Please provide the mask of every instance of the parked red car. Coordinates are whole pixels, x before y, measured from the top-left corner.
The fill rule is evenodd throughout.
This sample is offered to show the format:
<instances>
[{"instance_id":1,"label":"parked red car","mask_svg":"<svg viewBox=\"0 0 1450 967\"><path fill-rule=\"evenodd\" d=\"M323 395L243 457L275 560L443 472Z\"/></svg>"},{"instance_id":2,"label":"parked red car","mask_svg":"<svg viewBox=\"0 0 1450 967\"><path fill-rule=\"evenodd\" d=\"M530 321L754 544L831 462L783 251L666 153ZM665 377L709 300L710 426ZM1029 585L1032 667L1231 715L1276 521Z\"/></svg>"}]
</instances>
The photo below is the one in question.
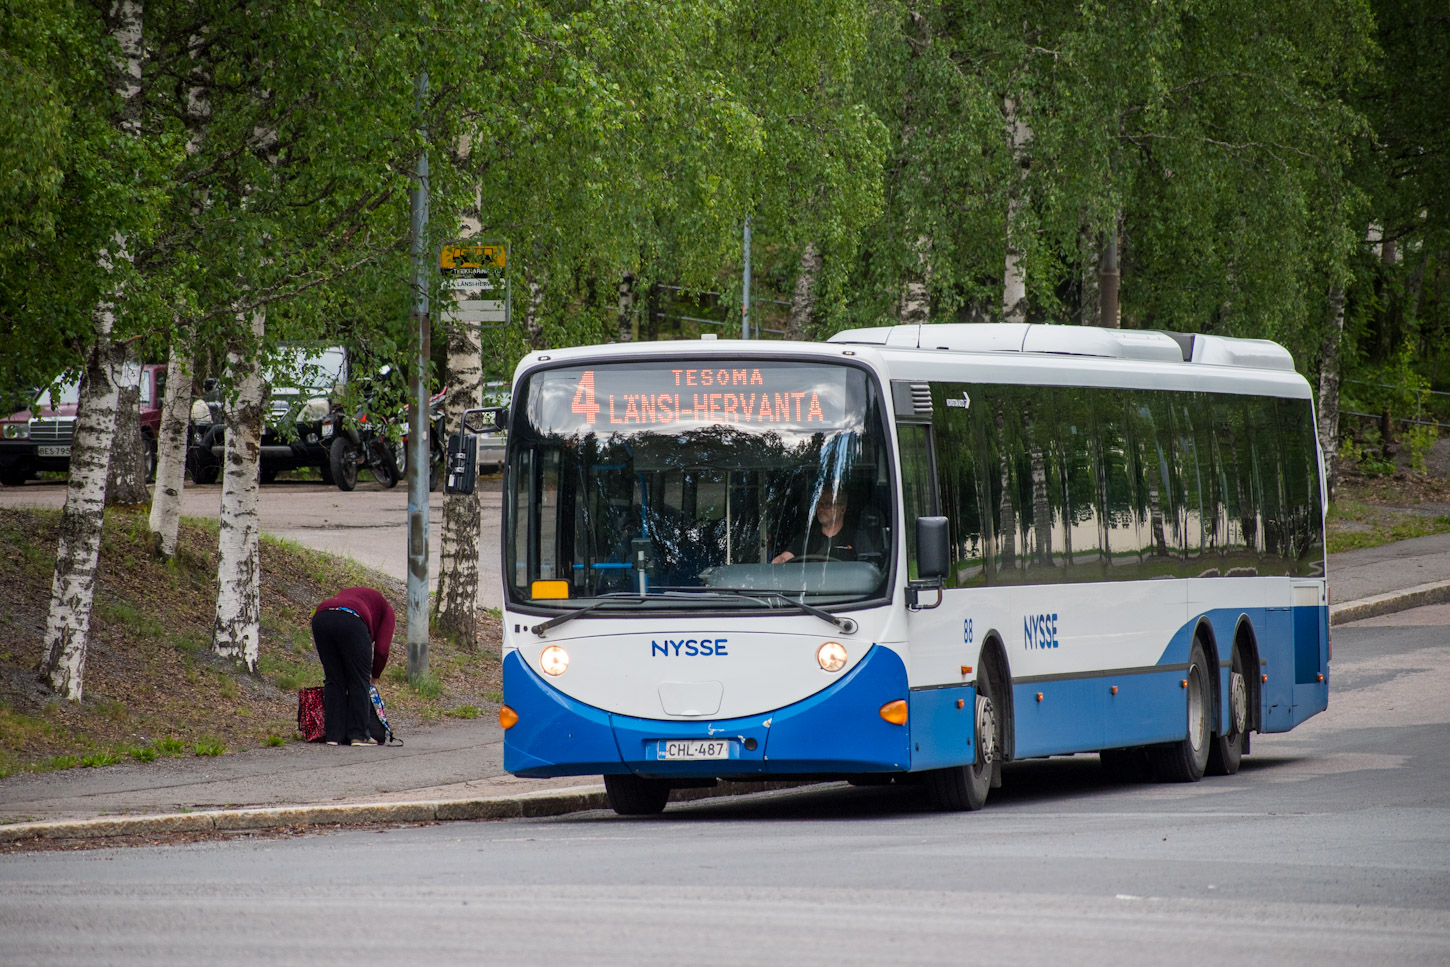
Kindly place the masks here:
<instances>
[{"instance_id":1,"label":"parked red car","mask_svg":"<svg viewBox=\"0 0 1450 967\"><path fill-rule=\"evenodd\" d=\"M0 485L17 486L42 471L68 471L79 396L79 380L67 382L58 382L38 393L30 407L0 420ZM166 366L162 364L147 364L142 367L140 387L140 418L143 441L147 451L147 480L154 479L157 455L157 442L164 394Z\"/></svg>"}]
</instances>

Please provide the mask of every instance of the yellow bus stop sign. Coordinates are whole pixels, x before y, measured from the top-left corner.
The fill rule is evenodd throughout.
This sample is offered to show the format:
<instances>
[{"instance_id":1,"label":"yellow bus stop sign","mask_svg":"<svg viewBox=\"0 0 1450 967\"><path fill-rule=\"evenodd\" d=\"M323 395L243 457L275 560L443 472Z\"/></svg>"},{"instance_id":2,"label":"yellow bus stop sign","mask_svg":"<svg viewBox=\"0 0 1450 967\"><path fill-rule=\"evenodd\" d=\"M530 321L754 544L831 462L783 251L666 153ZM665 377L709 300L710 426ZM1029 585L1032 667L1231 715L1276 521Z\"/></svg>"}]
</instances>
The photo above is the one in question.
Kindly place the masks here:
<instances>
[{"instance_id":1,"label":"yellow bus stop sign","mask_svg":"<svg viewBox=\"0 0 1450 967\"><path fill-rule=\"evenodd\" d=\"M440 272L446 276L485 276L494 271L502 270L506 264L506 250L503 245L489 244L450 244L442 246L440 254Z\"/></svg>"}]
</instances>

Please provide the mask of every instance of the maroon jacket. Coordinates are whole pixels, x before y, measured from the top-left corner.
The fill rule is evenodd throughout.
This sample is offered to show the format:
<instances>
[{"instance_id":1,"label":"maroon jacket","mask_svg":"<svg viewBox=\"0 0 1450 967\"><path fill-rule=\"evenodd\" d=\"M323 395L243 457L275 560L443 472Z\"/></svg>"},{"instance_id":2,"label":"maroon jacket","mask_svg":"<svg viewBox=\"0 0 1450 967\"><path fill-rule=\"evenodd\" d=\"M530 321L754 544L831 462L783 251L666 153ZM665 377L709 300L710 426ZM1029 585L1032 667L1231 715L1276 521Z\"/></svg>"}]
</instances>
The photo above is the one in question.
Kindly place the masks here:
<instances>
[{"instance_id":1,"label":"maroon jacket","mask_svg":"<svg viewBox=\"0 0 1450 967\"><path fill-rule=\"evenodd\" d=\"M371 676L378 679L387 663L395 622L394 609L381 593L369 587L354 587L345 589L318 605L317 611L329 609L347 608L358 614L368 628L373 640L373 656Z\"/></svg>"}]
</instances>

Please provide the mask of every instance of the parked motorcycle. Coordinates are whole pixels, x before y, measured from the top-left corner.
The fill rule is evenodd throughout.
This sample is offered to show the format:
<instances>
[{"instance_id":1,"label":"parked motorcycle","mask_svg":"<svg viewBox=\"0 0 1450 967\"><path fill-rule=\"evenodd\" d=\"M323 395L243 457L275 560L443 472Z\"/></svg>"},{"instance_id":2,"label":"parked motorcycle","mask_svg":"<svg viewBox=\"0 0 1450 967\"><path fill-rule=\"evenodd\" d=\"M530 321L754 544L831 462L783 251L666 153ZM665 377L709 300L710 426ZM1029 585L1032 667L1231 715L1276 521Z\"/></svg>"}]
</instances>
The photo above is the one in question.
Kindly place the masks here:
<instances>
[{"instance_id":1,"label":"parked motorcycle","mask_svg":"<svg viewBox=\"0 0 1450 967\"><path fill-rule=\"evenodd\" d=\"M322 423L321 434L330 449L330 467L333 481L341 491L355 490L359 471L366 468L384 488L392 488L405 476L406 455L401 435L394 429L397 420L372 407L374 392L368 391L356 413L350 416L341 405L336 405ZM377 374L381 383L391 372L391 366L386 366Z\"/></svg>"}]
</instances>

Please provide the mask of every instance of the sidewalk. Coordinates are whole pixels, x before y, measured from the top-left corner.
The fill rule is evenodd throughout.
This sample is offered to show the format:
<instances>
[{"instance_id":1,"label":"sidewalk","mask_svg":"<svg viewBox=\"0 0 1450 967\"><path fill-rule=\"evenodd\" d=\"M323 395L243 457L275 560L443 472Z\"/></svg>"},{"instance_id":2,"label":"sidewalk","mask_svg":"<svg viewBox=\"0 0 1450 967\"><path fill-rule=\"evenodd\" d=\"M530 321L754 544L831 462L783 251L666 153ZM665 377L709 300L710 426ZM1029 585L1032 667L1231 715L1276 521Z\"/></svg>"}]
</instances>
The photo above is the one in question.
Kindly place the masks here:
<instances>
[{"instance_id":1,"label":"sidewalk","mask_svg":"<svg viewBox=\"0 0 1450 967\"><path fill-rule=\"evenodd\" d=\"M553 815L607 806L602 785L594 778L518 779L502 770L502 731L496 721L480 719L412 730L401 747L351 748L294 743L211 758L191 757L42 774L20 774L0 781L0 843L119 836L161 836L176 833L342 823L415 822ZM1332 620L1334 624L1450 600L1450 535L1439 535L1331 557ZM760 786L723 784L715 788L676 791L676 799L756 791Z\"/></svg>"}]
</instances>

